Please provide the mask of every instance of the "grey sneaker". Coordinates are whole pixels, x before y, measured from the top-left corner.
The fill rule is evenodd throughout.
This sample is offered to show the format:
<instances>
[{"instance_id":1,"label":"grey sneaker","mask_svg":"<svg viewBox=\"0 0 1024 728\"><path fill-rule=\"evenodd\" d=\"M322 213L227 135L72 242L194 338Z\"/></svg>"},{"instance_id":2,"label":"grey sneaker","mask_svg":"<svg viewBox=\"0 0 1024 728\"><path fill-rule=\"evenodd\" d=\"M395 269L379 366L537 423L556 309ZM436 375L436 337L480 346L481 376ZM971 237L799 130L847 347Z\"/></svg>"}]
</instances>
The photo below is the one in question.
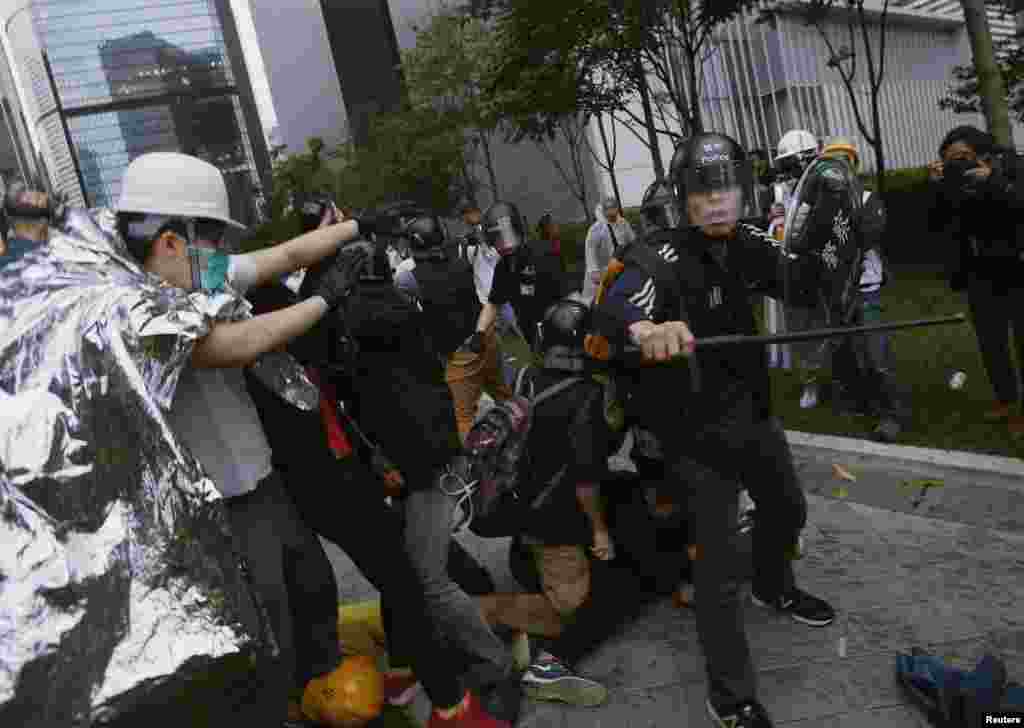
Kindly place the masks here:
<instances>
[{"instance_id":1,"label":"grey sneaker","mask_svg":"<svg viewBox=\"0 0 1024 728\"><path fill-rule=\"evenodd\" d=\"M800 405L801 409L808 409L816 407L820 400L818 383L807 383L804 387L800 401Z\"/></svg>"},{"instance_id":2,"label":"grey sneaker","mask_svg":"<svg viewBox=\"0 0 1024 728\"><path fill-rule=\"evenodd\" d=\"M719 728L774 728L774 724L763 707L757 701L747 701L737 704L727 706L723 705L717 705L708 697L706 704L708 712L715 726Z\"/></svg>"},{"instance_id":3,"label":"grey sneaker","mask_svg":"<svg viewBox=\"0 0 1024 728\"><path fill-rule=\"evenodd\" d=\"M544 655L529 666L522 679L525 693L534 700L561 702L580 707L597 707L606 702L608 695L607 690L595 681L579 676L558 659L548 655Z\"/></svg>"}]
</instances>

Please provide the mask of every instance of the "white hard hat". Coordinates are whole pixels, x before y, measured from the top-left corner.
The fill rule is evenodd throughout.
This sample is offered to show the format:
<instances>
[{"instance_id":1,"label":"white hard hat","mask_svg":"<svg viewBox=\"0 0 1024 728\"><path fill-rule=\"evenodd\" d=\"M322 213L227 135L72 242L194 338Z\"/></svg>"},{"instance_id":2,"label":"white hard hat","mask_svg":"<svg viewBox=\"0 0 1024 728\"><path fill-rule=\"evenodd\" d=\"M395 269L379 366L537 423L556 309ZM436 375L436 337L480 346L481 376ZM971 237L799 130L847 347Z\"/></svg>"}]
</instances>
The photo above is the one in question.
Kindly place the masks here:
<instances>
[{"instance_id":1,"label":"white hard hat","mask_svg":"<svg viewBox=\"0 0 1024 728\"><path fill-rule=\"evenodd\" d=\"M791 130L784 135L779 141L777 151L776 161L804 153L815 153L817 150L817 141L813 134L805 130Z\"/></svg>"},{"instance_id":2,"label":"white hard hat","mask_svg":"<svg viewBox=\"0 0 1024 728\"><path fill-rule=\"evenodd\" d=\"M245 225L231 219L227 188L221 173L215 166L195 157L179 153L155 152L141 155L131 162L124 172L120 196L115 212L131 212L191 218L211 218L245 230Z\"/></svg>"}]
</instances>

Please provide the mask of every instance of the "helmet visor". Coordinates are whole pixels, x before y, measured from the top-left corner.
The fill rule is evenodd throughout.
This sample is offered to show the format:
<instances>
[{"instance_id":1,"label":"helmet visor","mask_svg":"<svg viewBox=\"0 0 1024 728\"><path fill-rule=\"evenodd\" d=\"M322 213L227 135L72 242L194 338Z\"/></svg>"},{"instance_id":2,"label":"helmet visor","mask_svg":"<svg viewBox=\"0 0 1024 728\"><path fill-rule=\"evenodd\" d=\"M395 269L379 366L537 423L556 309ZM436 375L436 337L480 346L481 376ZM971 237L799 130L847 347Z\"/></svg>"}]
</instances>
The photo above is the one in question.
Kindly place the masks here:
<instances>
[{"instance_id":1,"label":"helmet visor","mask_svg":"<svg viewBox=\"0 0 1024 728\"><path fill-rule=\"evenodd\" d=\"M693 167L687 170L685 178L685 189L687 197L687 215L689 224L700 227L715 225L732 225L744 218L752 216L753 194L753 181L752 166L749 161L738 162L724 161Z\"/></svg>"},{"instance_id":2,"label":"helmet visor","mask_svg":"<svg viewBox=\"0 0 1024 728\"><path fill-rule=\"evenodd\" d=\"M487 243L496 249L500 255L505 256L516 250L524 241L511 216L507 215L499 217L492 223L484 228L484 232Z\"/></svg>"}]
</instances>

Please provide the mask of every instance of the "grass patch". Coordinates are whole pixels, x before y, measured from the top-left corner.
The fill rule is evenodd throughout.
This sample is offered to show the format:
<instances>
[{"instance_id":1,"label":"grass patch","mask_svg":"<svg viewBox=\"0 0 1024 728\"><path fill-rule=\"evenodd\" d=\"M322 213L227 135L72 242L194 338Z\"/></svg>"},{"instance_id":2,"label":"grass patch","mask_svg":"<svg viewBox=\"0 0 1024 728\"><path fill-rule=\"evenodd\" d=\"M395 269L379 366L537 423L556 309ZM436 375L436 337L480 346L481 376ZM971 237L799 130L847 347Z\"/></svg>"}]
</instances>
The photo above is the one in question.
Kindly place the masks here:
<instances>
[{"instance_id":1,"label":"grass patch","mask_svg":"<svg viewBox=\"0 0 1024 728\"><path fill-rule=\"evenodd\" d=\"M1014 441L1005 427L984 422L981 414L993 405L994 395L985 372L972 325L966 324L925 328L891 333L897 379L910 393L913 421L898 440L899 444L967 451L1013 457L1024 457L1024 443ZM897 267L883 294L883 319L887 321L944 316L967 312L966 295L949 291L941 270L925 267ZM875 421L867 418L835 416L828 405L801 411L799 404L802 383L798 371L772 370L773 402L787 429L842 436L867 437ZM951 374L958 370L966 372L967 382L962 390L951 390L948 385Z\"/></svg>"},{"instance_id":2,"label":"grass patch","mask_svg":"<svg viewBox=\"0 0 1024 728\"><path fill-rule=\"evenodd\" d=\"M981 414L993 405L994 395L985 372L972 325L968 323L890 332L898 381L909 393L914 419L898 439L897 444L1024 458L1024 440L1016 442L1004 425L985 423ZM938 317L968 312L966 295L950 291L940 268L933 266L895 266L883 294L883 321L892 321ZM806 411L799 408L802 383L799 371L772 369L774 409L787 429L831 435L868 438L875 422L872 418L834 415L828 403ZM528 352L523 342L510 338L503 341L507 351L523 361ZM967 376L966 386L959 390L951 390L947 384L954 371L964 371Z\"/></svg>"}]
</instances>

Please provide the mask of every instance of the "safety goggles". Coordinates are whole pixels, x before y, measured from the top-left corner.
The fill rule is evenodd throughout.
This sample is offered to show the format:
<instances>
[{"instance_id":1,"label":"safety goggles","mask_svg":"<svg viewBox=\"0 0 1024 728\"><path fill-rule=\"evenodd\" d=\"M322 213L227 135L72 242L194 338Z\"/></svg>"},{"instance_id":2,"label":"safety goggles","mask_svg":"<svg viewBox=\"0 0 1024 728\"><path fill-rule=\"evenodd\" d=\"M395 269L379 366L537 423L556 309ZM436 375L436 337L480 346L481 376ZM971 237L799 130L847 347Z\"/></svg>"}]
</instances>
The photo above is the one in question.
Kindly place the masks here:
<instances>
[{"instance_id":1,"label":"safety goggles","mask_svg":"<svg viewBox=\"0 0 1024 728\"><path fill-rule=\"evenodd\" d=\"M222 242L226 234L227 223L209 218L188 218L147 214L141 214L137 216L126 215L121 225L121 232L129 247L143 246L156 239L166 232L172 232L183 238L187 244L192 245L203 242L216 246Z\"/></svg>"}]
</instances>

